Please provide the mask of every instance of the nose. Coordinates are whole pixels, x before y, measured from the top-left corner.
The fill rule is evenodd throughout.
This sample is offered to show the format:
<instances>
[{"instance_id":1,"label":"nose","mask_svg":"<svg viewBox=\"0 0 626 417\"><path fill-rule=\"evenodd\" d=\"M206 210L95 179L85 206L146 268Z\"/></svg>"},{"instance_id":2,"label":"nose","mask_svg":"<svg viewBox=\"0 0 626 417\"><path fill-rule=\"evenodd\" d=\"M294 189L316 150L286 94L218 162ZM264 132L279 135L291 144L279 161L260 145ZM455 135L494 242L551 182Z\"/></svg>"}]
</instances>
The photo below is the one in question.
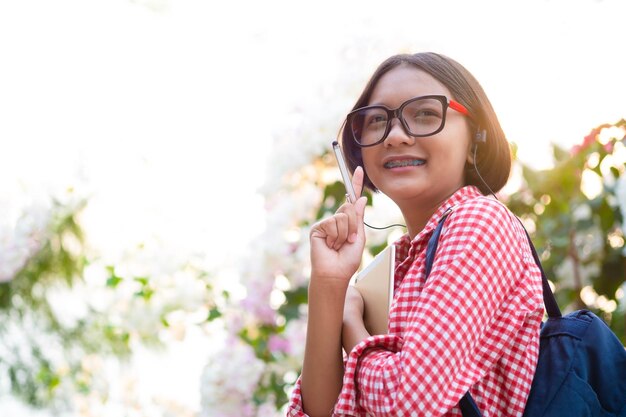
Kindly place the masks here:
<instances>
[{"instance_id":1,"label":"nose","mask_svg":"<svg viewBox=\"0 0 626 417\"><path fill-rule=\"evenodd\" d=\"M415 138L407 134L400 120L396 117L391 120L390 125L390 129L388 134L384 141L384 146L397 146L403 144L411 145L415 142Z\"/></svg>"}]
</instances>

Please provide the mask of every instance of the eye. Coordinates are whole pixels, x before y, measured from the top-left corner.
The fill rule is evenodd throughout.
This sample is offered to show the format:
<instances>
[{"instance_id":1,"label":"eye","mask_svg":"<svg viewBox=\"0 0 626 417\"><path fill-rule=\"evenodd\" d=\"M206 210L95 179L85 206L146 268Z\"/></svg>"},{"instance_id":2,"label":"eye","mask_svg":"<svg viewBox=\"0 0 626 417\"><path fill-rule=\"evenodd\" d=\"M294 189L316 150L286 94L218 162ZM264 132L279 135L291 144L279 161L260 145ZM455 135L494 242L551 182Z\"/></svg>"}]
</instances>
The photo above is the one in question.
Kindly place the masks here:
<instances>
[{"instance_id":1,"label":"eye","mask_svg":"<svg viewBox=\"0 0 626 417\"><path fill-rule=\"evenodd\" d=\"M406 106L403 110L403 116L408 124L428 124L440 122L443 116L443 109L440 101L429 99L424 100L418 100Z\"/></svg>"},{"instance_id":2,"label":"eye","mask_svg":"<svg viewBox=\"0 0 626 417\"><path fill-rule=\"evenodd\" d=\"M373 115L367 120L367 124L373 124L385 122L385 118L386 119L383 115Z\"/></svg>"},{"instance_id":3,"label":"eye","mask_svg":"<svg viewBox=\"0 0 626 417\"><path fill-rule=\"evenodd\" d=\"M429 108L419 108L417 109L412 109L407 116L409 120L420 123L427 122L435 121L441 119L441 113L437 109Z\"/></svg>"},{"instance_id":4,"label":"eye","mask_svg":"<svg viewBox=\"0 0 626 417\"><path fill-rule=\"evenodd\" d=\"M416 113L414 117L417 118L438 117L440 117L439 113L434 109L419 109Z\"/></svg>"},{"instance_id":5,"label":"eye","mask_svg":"<svg viewBox=\"0 0 626 417\"><path fill-rule=\"evenodd\" d=\"M364 128L379 128L386 125L387 119L387 115L379 110L374 110L376 111L371 111L366 114L364 118Z\"/></svg>"}]
</instances>

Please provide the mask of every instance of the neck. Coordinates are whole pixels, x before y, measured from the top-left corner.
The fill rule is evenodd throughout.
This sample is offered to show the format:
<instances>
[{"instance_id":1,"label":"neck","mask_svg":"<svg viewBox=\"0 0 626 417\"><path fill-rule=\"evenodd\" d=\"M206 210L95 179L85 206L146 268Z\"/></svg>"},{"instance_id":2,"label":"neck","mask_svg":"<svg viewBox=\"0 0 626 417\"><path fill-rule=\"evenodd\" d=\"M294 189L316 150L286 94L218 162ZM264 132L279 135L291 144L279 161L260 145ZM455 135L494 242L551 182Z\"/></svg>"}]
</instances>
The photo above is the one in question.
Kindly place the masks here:
<instances>
[{"instance_id":1,"label":"neck","mask_svg":"<svg viewBox=\"0 0 626 417\"><path fill-rule=\"evenodd\" d=\"M406 201L397 201L398 206L402 212L410 239L414 239L424 228L430 219L437 210L452 194L443 197L431 200L427 202L422 201L418 202L414 200Z\"/></svg>"},{"instance_id":2,"label":"neck","mask_svg":"<svg viewBox=\"0 0 626 417\"><path fill-rule=\"evenodd\" d=\"M402 204L400 208L406 224L408 233L411 240L422 230L423 230L427 223L439 206L439 204L428 208L425 204L418 207L414 204Z\"/></svg>"}]
</instances>

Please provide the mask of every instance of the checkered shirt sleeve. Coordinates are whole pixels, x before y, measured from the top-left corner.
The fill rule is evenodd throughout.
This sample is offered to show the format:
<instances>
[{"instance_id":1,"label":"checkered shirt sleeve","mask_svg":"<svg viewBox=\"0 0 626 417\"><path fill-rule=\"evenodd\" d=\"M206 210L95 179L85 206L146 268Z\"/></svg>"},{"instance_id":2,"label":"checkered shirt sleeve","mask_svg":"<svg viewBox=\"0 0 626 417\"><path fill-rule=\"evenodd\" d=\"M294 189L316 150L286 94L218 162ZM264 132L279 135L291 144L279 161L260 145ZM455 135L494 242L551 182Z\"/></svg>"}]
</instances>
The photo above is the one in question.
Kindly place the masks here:
<instances>
[{"instance_id":1,"label":"checkered shirt sleeve","mask_svg":"<svg viewBox=\"0 0 626 417\"><path fill-rule=\"evenodd\" d=\"M522 416L537 362L540 324L543 313L541 275L532 258L525 233L518 220L499 202L482 196L475 187L464 187L452 196L434 215L424 229L410 243L406 238L399 242L394 300L390 314L389 334L369 337L354 348L347 358L342 389L333 416L461 416L457 403L469 389L484 417ZM443 212L450 207L455 207L444 227L430 276L424 279L426 245ZM291 416L303 416L297 386L289 410Z\"/></svg>"}]
</instances>

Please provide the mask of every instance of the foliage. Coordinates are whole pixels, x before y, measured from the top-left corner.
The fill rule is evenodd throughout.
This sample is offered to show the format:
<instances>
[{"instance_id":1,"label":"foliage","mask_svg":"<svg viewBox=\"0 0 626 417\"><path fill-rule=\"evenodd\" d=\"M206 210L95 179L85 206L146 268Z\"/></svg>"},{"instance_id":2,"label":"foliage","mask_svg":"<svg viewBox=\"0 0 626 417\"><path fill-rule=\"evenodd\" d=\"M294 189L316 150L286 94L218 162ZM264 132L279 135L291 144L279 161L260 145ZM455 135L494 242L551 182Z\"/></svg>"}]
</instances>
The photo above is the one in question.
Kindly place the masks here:
<instances>
[{"instance_id":1,"label":"foliage","mask_svg":"<svg viewBox=\"0 0 626 417\"><path fill-rule=\"evenodd\" d=\"M0 372L8 375L11 391L28 403L37 406L47 405L53 398L63 379L71 375L80 391L86 389L85 376L79 361L64 363L59 367L49 352L49 348L58 345L65 351L70 350L75 346L84 346L87 354L104 347L89 338L93 335L92 329L85 328L85 323L81 322L69 328L59 319L48 297L48 290L60 286L69 287L81 279L87 260L79 249L83 243L83 233L75 218L85 204L81 203L69 208L56 203L37 228L29 230L26 234L32 241L25 246L37 246L31 258L23 260L24 264L10 280L0 283L0 336L0 347L3 353L0 357ZM107 329L100 329L106 332L106 348L119 352L127 352L127 342L124 336ZM17 221L16 230L23 229L22 223L31 221L32 213L27 212ZM19 241L17 234L12 239Z\"/></svg>"},{"instance_id":2,"label":"foliage","mask_svg":"<svg viewBox=\"0 0 626 417\"><path fill-rule=\"evenodd\" d=\"M553 145L555 166L550 169L539 171L522 164L524 183L520 190L508 198L507 205L524 220L533 233L533 240L539 252L548 277L554 282L558 302L564 310L588 308L600 315L626 344L624 296L626 273L624 240L626 205L626 149L625 144L626 120L622 120L613 125L606 124L593 129L580 145L576 145L570 152Z\"/></svg>"},{"instance_id":3,"label":"foliage","mask_svg":"<svg viewBox=\"0 0 626 417\"><path fill-rule=\"evenodd\" d=\"M112 360L123 363L130 360L139 346L162 347L164 340L183 338L186 325L203 325L203 320L215 307L209 296L213 295L212 276L189 261L182 265L166 263L170 257L157 254L154 259L146 259L146 248L140 248L130 255L131 260L114 265L103 263L87 244L79 218L86 205L86 198L76 203L55 203L44 209L28 207L0 228L0 264L12 266L3 269L0 285L0 382L0 388L7 391L31 406L48 408L56 414L81 408L102 411L110 400L110 388L120 383L121 374L112 372L108 366ZM137 408L138 404L131 391L127 393L130 407Z\"/></svg>"}]
</instances>

